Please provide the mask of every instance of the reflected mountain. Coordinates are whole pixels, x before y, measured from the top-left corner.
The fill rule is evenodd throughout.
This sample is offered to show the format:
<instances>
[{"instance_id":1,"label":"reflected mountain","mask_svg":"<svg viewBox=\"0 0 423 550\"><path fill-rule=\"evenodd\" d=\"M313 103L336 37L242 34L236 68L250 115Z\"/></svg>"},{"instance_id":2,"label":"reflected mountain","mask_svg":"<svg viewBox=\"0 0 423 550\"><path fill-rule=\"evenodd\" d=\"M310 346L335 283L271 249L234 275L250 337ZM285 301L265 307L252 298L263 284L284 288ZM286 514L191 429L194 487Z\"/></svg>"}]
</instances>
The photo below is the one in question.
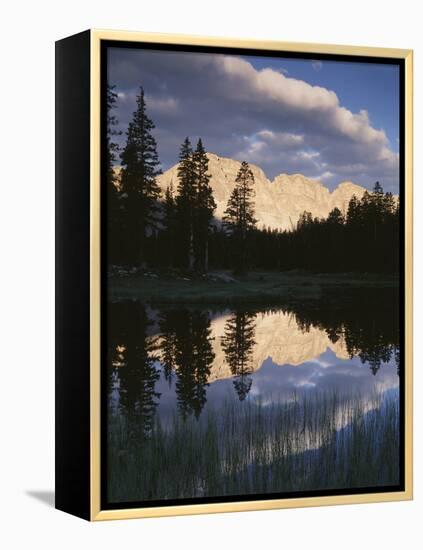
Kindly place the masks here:
<instances>
[{"instance_id":1,"label":"reflected mountain","mask_svg":"<svg viewBox=\"0 0 423 550\"><path fill-rule=\"evenodd\" d=\"M399 342L398 319L395 303L381 292L373 296L357 295L350 303L332 295L323 301L295 306L255 306L220 309L213 307L173 306L157 308L134 301L109 303L107 313L108 448L110 497L113 502L282 491L312 490L322 488L362 487L397 483L399 470L399 381L401 356Z\"/></svg>"},{"instance_id":2,"label":"reflected mountain","mask_svg":"<svg viewBox=\"0 0 423 550\"><path fill-rule=\"evenodd\" d=\"M179 414L184 418L192 415L198 419L205 406L210 385L229 379L239 400L244 401L260 379L258 372L268 363L273 364L272 383L274 387L284 380L284 374L294 367L306 372L309 364L323 364L329 360L345 375L345 365L353 369L340 385L347 386L360 372L356 365L364 365L375 378L383 365L395 364L400 374L400 357L398 319L391 302L385 300L382 292L377 299L367 300L368 311L357 306L357 299L349 303L327 302L325 307L272 307L250 308L240 307L230 310L188 307L174 307L155 309L137 302L118 302L109 305L108 324L109 359L108 366L110 403L128 415L138 416L142 433L149 433L159 401L169 402L169 395L174 396ZM326 380L326 372L318 374L321 380ZM312 387L316 382L302 381Z\"/></svg>"}]
</instances>

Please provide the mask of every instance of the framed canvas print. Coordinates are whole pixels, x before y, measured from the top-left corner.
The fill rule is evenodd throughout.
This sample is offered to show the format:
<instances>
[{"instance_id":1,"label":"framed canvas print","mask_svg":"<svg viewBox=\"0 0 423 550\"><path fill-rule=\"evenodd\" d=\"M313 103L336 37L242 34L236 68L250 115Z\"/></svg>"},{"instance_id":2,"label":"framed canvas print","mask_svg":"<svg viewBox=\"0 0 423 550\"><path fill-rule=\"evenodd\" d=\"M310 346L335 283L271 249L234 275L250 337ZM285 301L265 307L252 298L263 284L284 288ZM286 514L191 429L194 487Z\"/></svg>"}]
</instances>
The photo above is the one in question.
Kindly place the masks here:
<instances>
[{"instance_id":1,"label":"framed canvas print","mask_svg":"<svg viewBox=\"0 0 423 550\"><path fill-rule=\"evenodd\" d=\"M408 50L249 41L109 31L87 31L56 43L56 508L92 520L402 500L412 499L412 52Z\"/></svg>"}]
</instances>

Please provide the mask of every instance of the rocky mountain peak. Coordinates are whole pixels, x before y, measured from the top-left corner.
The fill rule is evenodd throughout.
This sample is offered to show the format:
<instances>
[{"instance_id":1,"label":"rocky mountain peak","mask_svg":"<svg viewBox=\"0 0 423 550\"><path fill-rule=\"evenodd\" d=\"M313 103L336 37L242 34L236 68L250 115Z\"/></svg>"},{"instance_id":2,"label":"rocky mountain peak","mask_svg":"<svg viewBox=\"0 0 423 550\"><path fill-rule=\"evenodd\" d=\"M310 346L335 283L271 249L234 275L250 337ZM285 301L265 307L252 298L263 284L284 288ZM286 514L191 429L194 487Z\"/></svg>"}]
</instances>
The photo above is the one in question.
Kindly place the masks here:
<instances>
[{"instance_id":1,"label":"rocky mountain peak","mask_svg":"<svg viewBox=\"0 0 423 550\"><path fill-rule=\"evenodd\" d=\"M255 216L258 221L258 228L267 227L273 229L290 230L294 228L301 214L305 211L311 212L312 216L322 218L326 217L333 208L337 207L345 214L350 200L354 194L360 199L364 193L365 188L352 182L343 182L332 192L320 182L300 174L290 174L282 173L270 181L260 167L254 164L249 164L255 179ZM218 220L222 218L235 183L237 174L241 165L240 161L219 156L213 153L207 153L211 178L210 182L217 206L215 216ZM163 193L171 184L175 192L178 186L177 169L177 164L159 176L158 181Z\"/></svg>"}]
</instances>

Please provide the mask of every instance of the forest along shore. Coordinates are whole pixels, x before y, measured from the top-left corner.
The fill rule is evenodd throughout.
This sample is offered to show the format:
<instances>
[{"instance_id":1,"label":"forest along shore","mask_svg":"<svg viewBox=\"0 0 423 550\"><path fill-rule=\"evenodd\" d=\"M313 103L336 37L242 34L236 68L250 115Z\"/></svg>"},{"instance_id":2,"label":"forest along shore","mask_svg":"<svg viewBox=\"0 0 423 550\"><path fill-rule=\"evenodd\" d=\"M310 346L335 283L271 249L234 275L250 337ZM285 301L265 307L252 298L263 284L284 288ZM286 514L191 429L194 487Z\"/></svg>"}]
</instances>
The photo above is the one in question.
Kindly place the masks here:
<instances>
[{"instance_id":1,"label":"forest along shore","mask_svg":"<svg viewBox=\"0 0 423 550\"><path fill-rule=\"evenodd\" d=\"M235 276L231 271L214 271L201 275L192 275L184 273L128 269L118 267L109 271L108 278L108 300L135 299L152 303L222 303L259 302L266 301L292 303L300 302L304 300L319 300L324 295L340 296L345 290L364 289L383 289L396 291L399 286L399 278L395 276L363 273L338 273L334 274L320 273L312 274L300 271L278 272L251 271L247 276Z\"/></svg>"}]
</instances>

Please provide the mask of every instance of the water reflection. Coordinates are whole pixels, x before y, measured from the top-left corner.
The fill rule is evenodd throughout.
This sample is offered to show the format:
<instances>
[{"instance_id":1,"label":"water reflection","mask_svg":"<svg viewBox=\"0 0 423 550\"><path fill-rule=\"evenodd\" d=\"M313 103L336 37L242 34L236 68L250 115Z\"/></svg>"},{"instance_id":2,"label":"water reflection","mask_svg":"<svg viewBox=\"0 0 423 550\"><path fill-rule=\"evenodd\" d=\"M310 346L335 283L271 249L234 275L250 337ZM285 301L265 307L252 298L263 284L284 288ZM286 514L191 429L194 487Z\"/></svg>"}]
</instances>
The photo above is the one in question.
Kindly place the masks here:
<instances>
[{"instance_id":1,"label":"water reflection","mask_svg":"<svg viewBox=\"0 0 423 550\"><path fill-rule=\"evenodd\" d=\"M107 356L109 427L109 496L115 502L200 496L396 484L399 476L399 423L398 394L400 367L398 316L393 305L381 293L379 302L366 300L368 311L354 303L327 300L323 305L224 308L183 306L153 307L133 301L110 303L108 309L108 352Z\"/></svg>"},{"instance_id":2,"label":"water reflection","mask_svg":"<svg viewBox=\"0 0 423 550\"><path fill-rule=\"evenodd\" d=\"M400 371L399 328L399 298L396 289L374 289L370 291L355 289L349 289L346 295L341 288L338 292L326 292L317 306L312 302L306 302L299 308L289 308L294 312L296 320L302 328L307 329L313 326L319 329L324 330L333 344L341 341L350 357L359 356L362 362L368 364L372 373L376 375L383 363L387 363L391 358L395 359L399 375Z\"/></svg>"},{"instance_id":3,"label":"water reflection","mask_svg":"<svg viewBox=\"0 0 423 550\"><path fill-rule=\"evenodd\" d=\"M210 320L207 312L197 310L193 311L181 309L183 310L171 310L159 312L160 346L160 358L164 377L171 388L174 375L176 376L175 389L179 411L185 419L191 412L198 419L206 401L206 389L210 375L211 367L215 356L212 350Z\"/></svg>"},{"instance_id":4,"label":"water reflection","mask_svg":"<svg viewBox=\"0 0 423 550\"><path fill-rule=\"evenodd\" d=\"M163 415L175 408L184 419L191 415L199 419L211 392L214 402L227 398L229 381L239 401L243 401L251 394L268 400L270 392L279 399L284 393L313 388L324 389L336 383L337 390L348 392L357 385L357 379L371 391L387 384L397 387L398 381L392 368L395 363L398 375L400 371L400 351L394 315L364 316L357 324L355 316L346 317L344 308L342 319L333 314L330 320L319 311L297 311L292 308L239 308L231 310L201 309L189 307L174 307L155 309L136 302L117 302L109 305L109 401L112 409L137 418L139 431L145 434L149 432L158 406ZM267 387L262 383L267 380Z\"/></svg>"},{"instance_id":5,"label":"water reflection","mask_svg":"<svg viewBox=\"0 0 423 550\"><path fill-rule=\"evenodd\" d=\"M128 424L131 430L130 438L146 436L150 433L161 394L156 391L156 384L160 377L160 372L155 365L158 358L156 342L155 338L147 337L147 331L151 323L147 316L145 308L127 303L113 309L113 324L114 330L110 331L110 357L109 382L112 387L118 387L120 410L131 420Z\"/></svg>"},{"instance_id":6,"label":"water reflection","mask_svg":"<svg viewBox=\"0 0 423 550\"><path fill-rule=\"evenodd\" d=\"M251 375L253 370L252 363L253 350L256 343L254 339L256 324L255 315L242 310L238 310L231 315L225 324L224 333L221 340L226 363L230 366L231 373L234 377L233 384L240 401L244 400L251 389L252 381Z\"/></svg>"}]
</instances>

